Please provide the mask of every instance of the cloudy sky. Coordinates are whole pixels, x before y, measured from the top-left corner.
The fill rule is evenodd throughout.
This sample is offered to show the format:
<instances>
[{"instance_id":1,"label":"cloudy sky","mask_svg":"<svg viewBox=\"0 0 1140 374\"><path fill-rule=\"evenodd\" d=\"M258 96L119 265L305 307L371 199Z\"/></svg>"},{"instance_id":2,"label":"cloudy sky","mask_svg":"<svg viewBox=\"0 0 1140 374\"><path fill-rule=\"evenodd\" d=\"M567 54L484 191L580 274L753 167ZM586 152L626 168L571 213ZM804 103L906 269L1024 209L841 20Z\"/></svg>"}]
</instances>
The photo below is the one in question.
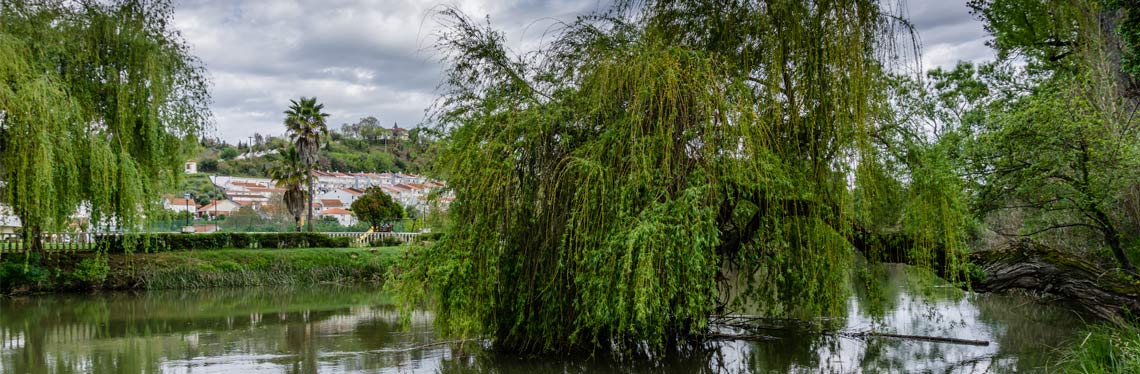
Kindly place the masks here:
<instances>
[{"instance_id":1,"label":"cloudy sky","mask_svg":"<svg viewBox=\"0 0 1140 374\"><path fill-rule=\"evenodd\" d=\"M430 47L438 26L429 15L440 5L455 6L474 18L489 17L493 25L505 31L511 47L520 52L536 46L546 29L557 20L571 20L577 15L607 8L608 0L184 0L180 2L174 19L194 52L204 62L212 79L213 109L216 124L215 135L230 142L244 141L255 133L282 135L282 113L292 97L317 96L331 115L328 122L333 128L373 115L388 127L397 122L401 127L412 127L423 121L425 110L432 102L443 71ZM992 52L983 44L986 36L981 24L968 11L963 0L903 0L923 45L922 67L951 66L959 60L977 61L992 58Z\"/></svg>"}]
</instances>

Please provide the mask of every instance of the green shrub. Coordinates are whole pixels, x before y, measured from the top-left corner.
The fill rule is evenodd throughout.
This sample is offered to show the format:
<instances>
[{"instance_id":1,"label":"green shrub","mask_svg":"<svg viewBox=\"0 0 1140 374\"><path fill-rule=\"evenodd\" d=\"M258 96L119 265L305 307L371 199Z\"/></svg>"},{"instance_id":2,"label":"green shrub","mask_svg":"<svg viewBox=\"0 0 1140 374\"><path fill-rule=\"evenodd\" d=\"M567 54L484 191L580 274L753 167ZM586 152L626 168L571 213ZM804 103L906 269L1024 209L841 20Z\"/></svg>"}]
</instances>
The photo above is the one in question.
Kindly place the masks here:
<instances>
[{"instance_id":1,"label":"green shrub","mask_svg":"<svg viewBox=\"0 0 1140 374\"><path fill-rule=\"evenodd\" d=\"M71 276L77 281L92 286L101 285L106 279L110 269L107 259L105 255L97 255L94 257L86 258L78 262Z\"/></svg>"},{"instance_id":2,"label":"green shrub","mask_svg":"<svg viewBox=\"0 0 1140 374\"><path fill-rule=\"evenodd\" d=\"M380 237L369 241L369 246L374 247L380 247L397 246L403 244L403 241L395 237Z\"/></svg>"},{"instance_id":3,"label":"green shrub","mask_svg":"<svg viewBox=\"0 0 1140 374\"><path fill-rule=\"evenodd\" d=\"M234 248L241 249L252 248L348 248L352 242L351 237L330 237L324 234L301 232L290 232L286 233L227 233L193 234L169 233L149 234L107 235L96 237L98 247L110 253L141 252L154 252Z\"/></svg>"},{"instance_id":4,"label":"green shrub","mask_svg":"<svg viewBox=\"0 0 1140 374\"><path fill-rule=\"evenodd\" d=\"M418 236L418 240L432 242L440 240L444 237L445 233L441 232L431 232L429 233L425 233Z\"/></svg>"},{"instance_id":5,"label":"green shrub","mask_svg":"<svg viewBox=\"0 0 1140 374\"><path fill-rule=\"evenodd\" d=\"M51 274L50 270L39 265L40 261L39 254L28 254L29 257L9 255L0 260L0 293L7 293L15 289L24 288L35 288L48 282Z\"/></svg>"}]
</instances>

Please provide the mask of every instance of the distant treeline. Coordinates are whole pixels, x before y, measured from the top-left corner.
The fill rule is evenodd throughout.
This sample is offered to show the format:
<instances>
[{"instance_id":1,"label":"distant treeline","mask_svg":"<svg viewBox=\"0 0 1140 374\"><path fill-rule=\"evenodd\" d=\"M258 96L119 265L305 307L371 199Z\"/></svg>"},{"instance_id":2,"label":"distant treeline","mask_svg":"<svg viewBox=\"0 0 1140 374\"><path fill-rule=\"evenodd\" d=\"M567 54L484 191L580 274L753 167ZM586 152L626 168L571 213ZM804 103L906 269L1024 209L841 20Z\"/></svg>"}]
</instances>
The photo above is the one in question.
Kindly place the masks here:
<instances>
[{"instance_id":1,"label":"distant treeline","mask_svg":"<svg viewBox=\"0 0 1140 374\"><path fill-rule=\"evenodd\" d=\"M347 172L399 172L422 173L431 160L436 139L427 128L399 128L394 124L390 127L383 127L375 117L370 116L350 124L342 124L339 129L331 129L320 154L318 169ZM289 138L260 134L256 134L247 141L233 144L217 139L203 139L199 141L200 148L197 158L199 172L239 176L266 177L271 166L281 158L275 151L289 147Z\"/></svg>"}]
</instances>

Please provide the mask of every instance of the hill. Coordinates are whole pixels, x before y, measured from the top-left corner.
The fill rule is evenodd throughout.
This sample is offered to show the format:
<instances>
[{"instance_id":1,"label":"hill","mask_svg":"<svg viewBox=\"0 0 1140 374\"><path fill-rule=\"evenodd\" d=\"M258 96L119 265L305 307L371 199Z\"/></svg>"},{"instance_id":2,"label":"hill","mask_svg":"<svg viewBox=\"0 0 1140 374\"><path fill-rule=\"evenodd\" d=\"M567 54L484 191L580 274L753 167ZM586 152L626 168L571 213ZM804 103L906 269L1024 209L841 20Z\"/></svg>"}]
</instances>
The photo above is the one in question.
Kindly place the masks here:
<instances>
[{"instance_id":1,"label":"hill","mask_svg":"<svg viewBox=\"0 0 1140 374\"><path fill-rule=\"evenodd\" d=\"M375 117L366 117L355 123L341 125L338 129L331 128L320 153L317 169L344 172L380 172L424 173L434 154L435 137L429 130L421 128L401 128L397 125L387 128L381 126ZM197 155L198 171L204 173L239 176L265 177L273 164L279 160L278 151L291 145L287 137L256 134L247 142L239 142L235 145L216 139L204 139L200 141Z\"/></svg>"}]
</instances>

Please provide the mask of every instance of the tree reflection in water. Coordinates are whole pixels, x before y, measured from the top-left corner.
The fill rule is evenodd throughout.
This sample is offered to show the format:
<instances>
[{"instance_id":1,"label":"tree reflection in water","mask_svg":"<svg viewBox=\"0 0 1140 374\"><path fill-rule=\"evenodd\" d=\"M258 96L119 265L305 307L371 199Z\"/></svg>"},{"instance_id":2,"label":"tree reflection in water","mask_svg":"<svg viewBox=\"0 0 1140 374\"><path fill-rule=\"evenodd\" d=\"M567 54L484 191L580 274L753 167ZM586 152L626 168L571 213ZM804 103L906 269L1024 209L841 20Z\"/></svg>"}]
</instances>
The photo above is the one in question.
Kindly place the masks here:
<instances>
[{"instance_id":1,"label":"tree reflection in water","mask_svg":"<svg viewBox=\"0 0 1140 374\"><path fill-rule=\"evenodd\" d=\"M0 300L0 373L42 373L188 372L193 371L311 373L315 372L564 373L665 373L911 371L971 372L989 369L993 372L1025 371L1045 365L1052 347L1072 337L1074 318L1061 311L1043 307L1024 297L967 294L916 271L898 266L881 266L853 274L846 318L834 322L839 328L988 340L994 342L988 348L876 338L862 340L816 334L805 324L761 331L779 339L768 342L725 341L658 358L617 360L602 356L520 357L487 349L480 344L422 346L441 340L433 334L431 314L417 312L408 328L401 326L392 300L376 290L355 288L225 289L21 297Z\"/></svg>"}]
</instances>

